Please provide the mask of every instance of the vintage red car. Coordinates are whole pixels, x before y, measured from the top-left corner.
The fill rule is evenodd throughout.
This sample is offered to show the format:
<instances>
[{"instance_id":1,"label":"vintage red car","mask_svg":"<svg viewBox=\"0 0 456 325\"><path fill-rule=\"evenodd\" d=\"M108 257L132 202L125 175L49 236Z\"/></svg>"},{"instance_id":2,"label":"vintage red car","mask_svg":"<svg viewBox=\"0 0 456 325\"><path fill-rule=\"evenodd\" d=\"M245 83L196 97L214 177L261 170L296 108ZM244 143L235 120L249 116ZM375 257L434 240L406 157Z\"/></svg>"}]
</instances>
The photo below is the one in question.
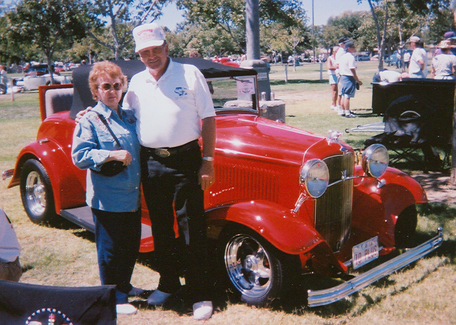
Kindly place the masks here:
<instances>
[{"instance_id":1,"label":"vintage red car","mask_svg":"<svg viewBox=\"0 0 456 325\"><path fill-rule=\"evenodd\" d=\"M341 299L424 256L439 247L443 239L441 228L435 237L355 277L350 276L349 271L356 269L407 244L417 225L416 204L427 202L426 194L419 184L405 173L388 166L388 153L384 146L376 144L366 149L359 162L352 147L339 140L340 133L332 132L327 136L318 135L261 117L259 104L256 70L230 67L199 59L178 59L198 66L209 83L217 113L217 137L215 157L216 183L205 194L208 235L216 243L214 252L216 260L225 270L214 275L226 278L245 303L263 305L284 294L299 273L320 275L345 280L340 285L323 290L307 291L309 306L326 305ZM91 67L87 65L73 71L74 85L41 86L40 91L40 102L42 121L36 140L25 147L19 154L9 187L19 185L25 211L34 223L48 222L57 216L62 216L81 226L93 231L93 222L90 210L85 204L85 172L73 165L70 155L76 112L93 104L86 78ZM150 252L154 248L148 212L143 210L141 252ZM129 77L145 68L140 61L117 62Z\"/></svg>"}]
</instances>

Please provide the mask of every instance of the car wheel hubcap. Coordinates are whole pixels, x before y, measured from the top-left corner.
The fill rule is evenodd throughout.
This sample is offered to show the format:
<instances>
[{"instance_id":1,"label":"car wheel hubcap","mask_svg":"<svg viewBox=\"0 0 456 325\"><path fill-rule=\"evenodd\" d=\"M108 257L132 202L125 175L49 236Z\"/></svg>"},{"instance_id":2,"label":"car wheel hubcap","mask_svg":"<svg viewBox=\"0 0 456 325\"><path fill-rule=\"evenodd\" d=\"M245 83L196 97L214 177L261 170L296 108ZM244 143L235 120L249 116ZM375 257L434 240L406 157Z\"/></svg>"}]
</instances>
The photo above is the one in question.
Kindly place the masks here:
<instances>
[{"instance_id":1,"label":"car wheel hubcap","mask_svg":"<svg viewBox=\"0 0 456 325\"><path fill-rule=\"evenodd\" d=\"M44 211L46 206L46 193L45 189L44 184L40 176L37 172L33 171L34 172L29 173L27 177L25 189L25 194L27 205L33 214L37 215L41 215Z\"/></svg>"},{"instance_id":2,"label":"car wheel hubcap","mask_svg":"<svg viewBox=\"0 0 456 325\"><path fill-rule=\"evenodd\" d=\"M228 242L225 252L225 264L230 280L241 294L247 296L254 298L264 296L270 289L272 285L271 280L272 277L270 265L270 259L267 252L260 243L251 236L243 235L237 235Z\"/></svg>"}]
</instances>

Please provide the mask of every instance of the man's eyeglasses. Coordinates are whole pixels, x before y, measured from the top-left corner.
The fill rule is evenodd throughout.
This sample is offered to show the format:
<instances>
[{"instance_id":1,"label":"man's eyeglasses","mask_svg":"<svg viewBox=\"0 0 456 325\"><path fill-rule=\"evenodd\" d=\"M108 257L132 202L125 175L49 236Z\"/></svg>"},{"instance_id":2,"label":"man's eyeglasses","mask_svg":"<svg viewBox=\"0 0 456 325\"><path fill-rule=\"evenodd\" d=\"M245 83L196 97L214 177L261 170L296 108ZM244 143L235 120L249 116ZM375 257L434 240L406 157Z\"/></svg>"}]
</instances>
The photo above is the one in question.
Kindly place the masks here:
<instances>
[{"instance_id":1,"label":"man's eyeglasses","mask_svg":"<svg viewBox=\"0 0 456 325\"><path fill-rule=\"evenodd\" d=\"M105 91L110 91L112 87L115 91L123 90L122 89L122 84L120 83L116 83L112 84L108 83L104 83L100 85L99 84L99 89L100 88Z\"/></svg>"},{"instance_id":2,"label":"man's eyeglasses","mask_svg":"<svg viewBox=\"0 0 456 325\"><path fill-rule=\"evenodd\" d=\"M151 54L156 55L158 55L162 53L165 47L166 42L165 44L164 44L160 46L155 46L147 48L143 50L139 51L139 55L143 57L144 56L150 56Z\"/></svg>"}]
</instances>

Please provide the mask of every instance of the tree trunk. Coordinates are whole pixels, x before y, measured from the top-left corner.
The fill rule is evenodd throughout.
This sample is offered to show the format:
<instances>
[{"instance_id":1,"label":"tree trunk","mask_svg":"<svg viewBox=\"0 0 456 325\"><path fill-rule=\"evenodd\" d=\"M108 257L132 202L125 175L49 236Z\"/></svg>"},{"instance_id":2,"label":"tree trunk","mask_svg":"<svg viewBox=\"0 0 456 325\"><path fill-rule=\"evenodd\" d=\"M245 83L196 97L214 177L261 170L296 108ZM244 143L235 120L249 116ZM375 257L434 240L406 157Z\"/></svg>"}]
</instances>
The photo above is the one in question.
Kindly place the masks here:
<instances>
[{"instance_id":1,"label":"tree trunk","mask_svg":"<svg viewBox=\"0 0 456 325\"><path fill-rule=\"evenodd\" d=\"M456 186L456 127L455 129L456 123L455 119L455 115L454 113L453 124L453 131L452 142L451 163L451 172L450 183L452 186ZM456 23L456 1L453 1L454 19L455 25ZM456 102L455 104L455 113L456 111Z\"/></svg>"},{"instance_id":2,"label":"tree trunk","mask_svg":"<svg viewBox=\"0 0 456 325\"><path fill-rule=\"evenodd\" d=\"M378 54L379 58L378 69L379 71L383 70L383 42L380 33L380 27L378 23L378 19L375 13L373 5L371 0L368 0L368 1L371 11L374 21L376 28L377 40ZM385 16L385 20L386 22L386 18Z\"/></svg>"}]
</instances>

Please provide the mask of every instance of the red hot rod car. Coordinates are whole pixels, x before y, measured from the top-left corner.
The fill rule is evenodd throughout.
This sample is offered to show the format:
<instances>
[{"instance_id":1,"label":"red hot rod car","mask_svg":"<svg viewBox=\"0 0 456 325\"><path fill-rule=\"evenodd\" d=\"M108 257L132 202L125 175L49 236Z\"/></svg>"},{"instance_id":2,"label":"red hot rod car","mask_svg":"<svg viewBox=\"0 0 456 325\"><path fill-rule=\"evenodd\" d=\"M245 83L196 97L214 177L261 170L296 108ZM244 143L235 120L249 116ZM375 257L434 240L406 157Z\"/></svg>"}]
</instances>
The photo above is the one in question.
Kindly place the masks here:
<instances>
[{"instance_id":1,"label":"red hot rod car","mask_svg":"<svg viewBox=\"0 0 456 325\"><path fill-rule=\"evenodd\" d=\"M256 74L254 70L231 67L199 59L178 59L195 65L203 72L210 86L217 113L217 136L215 156L216 183L204 194L209 238L217 242L216 259L225 269L224 274L215 274L227 278L245 303L262 305L283 294L298 273L320 275L345 280L339 285L325 290L307 291L309 306L325 305L341 299L424 256L442 244L442 230L432 239L355 277L350 276L348 272L406 245L417 224L416 204L426 202L426 194L417 182L401 171L388 167L388 152L382 145L376 144L365 150L360 163L356 163L354 150L339 139L339 133L333 131L327 136L318 135L261 117ZM40 102L42 121L36 140L25 147L19 154L9 187L19 185L24 207L31 220L36 223L48 222L57 216L62 216L81 226L93 231L93 222L90 210L85 204L85 171L80 170L73 165L70 155L75 114L80 110L93 104L87 81L90 66L82 66L73 72L74 85L44 86L40 87ZM154 249L148 212L143 210L141 252L148 252ZM118 62L128 77L145 68L140 61Z\"/></svg>"}]
</instances>

